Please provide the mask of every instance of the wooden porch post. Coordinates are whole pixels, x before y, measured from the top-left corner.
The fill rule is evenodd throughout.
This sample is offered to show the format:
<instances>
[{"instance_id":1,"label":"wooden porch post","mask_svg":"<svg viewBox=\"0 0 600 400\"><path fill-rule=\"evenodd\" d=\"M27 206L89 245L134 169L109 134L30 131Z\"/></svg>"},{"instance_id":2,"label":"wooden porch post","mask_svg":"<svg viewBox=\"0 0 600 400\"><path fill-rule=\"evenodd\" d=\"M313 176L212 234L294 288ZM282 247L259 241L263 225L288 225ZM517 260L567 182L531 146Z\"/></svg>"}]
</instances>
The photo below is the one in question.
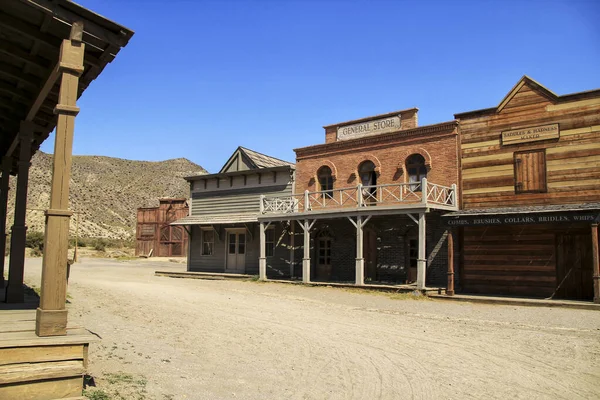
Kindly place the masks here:
<instances>
[{"instance_id":1,"label":"wooden porch post","mask_svg":"<svg viewBox=\"0 0 600 400\"><path fill-rule=\"evenodd\" d=\"M310 225L308 220L304 220L302 224L304 237L303 253L302 270L302 281L305 283L310 283L310 266L311 262L310 257Z\"/></svg>"},{"instance_id":2,"label":"wooden porch post","mask_svg":"<svg viewBox=\"0 0 600 400\"><path fill-rule=\"evenodd\" d=\"M417 289L421 290L426 288L426 232L425 217L425 213L419 213L418 228L418 248L417 271Z\"/></svg>"},{"instance_id":3,"label":"wooden porch post","mask_svg":"<svg viewBox=\"0 0 600 400\"><path fill-rule=\"evenodd\" d=\"M364 268L363 245L363 225L362 216L357 216L356 225L356 253L355 276L355 283L358 287L364 285Z\"/></svg>"},{"instance_id":4,"label":"wooden porch post","mask_svg":"<svg viewBox=\"0 0 600 400\"><path fill-rule=\"evenodd\" d=\"M26 222L26 216L27 196L29 172L31 157L31 141L33 136L34 126L33 122L22 121L20 124L20 151L18 165L18 170L14 217L14 224L11 229L11 240L8 284L6 290L6 303L20 303L24 302L24 294L23 285L25 254L26 234L27 229Z\"/></svg>"},{"instance_id":5,"label":"wooden porch post","mask_svg":"<svg viewBox=\"0 0 600 400\"><path fill-rule=\"evenodd\" d=\"M5 263L6 239L7 238L6 231L6 221L7 211L8 195L10 176L10 170L12 166L12 158L8 157L4 157L2 160L2 176L0 182L0 288L3 288L5 283L4 279Z\"/></svg>"},{"instance_id":6,"label":"wooden porch post","mask_svg":"<svg viewBox=\"0 0 600 400\"><path fill-rule=\"evenodd\" d=\"M594 223L591 225L592 241L593 263L593 274L594 296L593 303L600 303L600 276L599 255L598 232L598 223Z\"/></svg>"},{"instance_id":7,"label":"wooden porch post","mask_svg":"<svg viewBox=\"0 0 600 400\"><path fill-rule=\"evenodd\" d=\"M59 101L54 111L58 116L56 129L50 202L50 207L46 212L46 227L42 268L41 291L40 306L37 310L36 321L36 335L41 336L66 335L67 318L66 301L66 274L68 251L69 223L72 213L69 209L69 184L71 172L73 138L75 117L80 110L76 105L79 77L83 71L84 44L82 42L83 24L75 22L72 27L69 39L62 42L59 59L60 79Z\"/></svg>"},{"instance_id":8,"label":"wooden porch post","mask_svg":"<svg viewBox=\"0 0 600 400\"><path fill-rule=\"evenodd\" d=\"M290 279L294 279L295 269L295 222L294 220L290 220L290 272Z\"/></svg>"},{"instance_id":9,"label":"wooden porch post","mask_svg":"<svg viewBox=\"0 0 600 400\"><path fill-rule=\"evenodd\" d=\"M266 228L264 222L259 222L260 230L259 239L260 244L259 267L259 280L264 281L267 279L266 272L266 234L265 232Z\"/></svg>"},{"instance_id":10,"label":"wooden porch post","mask_svg":"<svg viewBox=\"0 0 600 400\"><path fill-rule=\"evenodd\" d=\"M453 296L455 292L454 287L454 248L453 231L449 228L447 237L448 243L447 241L448 247L448 280L446 292L447 296Z\"/></svg>"}]
</instances>

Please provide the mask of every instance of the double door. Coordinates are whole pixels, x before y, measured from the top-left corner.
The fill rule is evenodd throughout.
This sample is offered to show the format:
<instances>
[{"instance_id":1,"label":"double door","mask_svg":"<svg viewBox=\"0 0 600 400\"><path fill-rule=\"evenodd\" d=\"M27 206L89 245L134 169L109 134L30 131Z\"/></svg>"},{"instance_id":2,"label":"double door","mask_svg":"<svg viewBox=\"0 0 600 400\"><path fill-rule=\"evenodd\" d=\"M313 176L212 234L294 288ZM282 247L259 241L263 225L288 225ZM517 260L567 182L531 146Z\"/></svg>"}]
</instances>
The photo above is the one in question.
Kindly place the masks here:
<instances>
[{"instance_id":1,"label":"double door","mask_svg":"<svg viewBox=\"0 0 600 400\"><path fill-rule=\"evenodd\" d=\"M246 240L246 234L245 229L227 230L227 238L226 271L233 273L245 273Z\"/></svg>"}]
</instances>

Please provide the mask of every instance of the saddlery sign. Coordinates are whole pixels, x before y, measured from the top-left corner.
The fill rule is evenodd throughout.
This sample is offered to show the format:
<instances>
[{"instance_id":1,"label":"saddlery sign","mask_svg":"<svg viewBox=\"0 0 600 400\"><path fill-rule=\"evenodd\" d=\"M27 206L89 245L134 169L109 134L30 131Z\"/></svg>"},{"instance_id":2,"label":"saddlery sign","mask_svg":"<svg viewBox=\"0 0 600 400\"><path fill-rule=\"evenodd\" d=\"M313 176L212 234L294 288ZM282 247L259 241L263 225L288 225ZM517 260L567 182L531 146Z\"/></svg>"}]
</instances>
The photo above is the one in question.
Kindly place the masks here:
<instances>
[{"instance_id":1,"label":"saddlery sign","mask_svg":"<svg viewBox=\"0 0 600 400\"><path fill-rule=\"evenodd\" d=\"M447 226L482 226L543 224L597 222L600 220L600 212L596 211L583 211L581 212L536 213L518 214L494 215L475 215L453 216L445 216L444 220Z\"/></svg>"}]
</instances>

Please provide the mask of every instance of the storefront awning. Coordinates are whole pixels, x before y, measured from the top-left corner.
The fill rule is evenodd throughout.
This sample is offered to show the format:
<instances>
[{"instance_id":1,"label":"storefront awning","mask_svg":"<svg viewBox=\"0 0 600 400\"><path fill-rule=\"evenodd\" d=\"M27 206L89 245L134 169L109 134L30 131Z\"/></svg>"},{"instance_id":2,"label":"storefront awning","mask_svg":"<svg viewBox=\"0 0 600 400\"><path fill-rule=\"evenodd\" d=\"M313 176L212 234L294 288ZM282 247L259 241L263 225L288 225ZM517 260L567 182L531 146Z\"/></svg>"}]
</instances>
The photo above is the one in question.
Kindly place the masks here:
<instances>
[{"instance_id":1,"label":"storefront awning","mask_svg":"<svg viewBox=\"0 0 600 400\"><path fill-rule=\"evenodd\" d=\"M501 225L526 224L582 223L588 223L599 222L600 218L600 203L588 203L584 204L576 204L533 206L512 207L481 209L463 210L444 214L442 217L446 225L451 226L478 226Z\"/></svg>"},{"instance_id":2,"label":"storefront awning","mask_svg":"<svg viewBox=\"0 0 600 400\"><path fill-rule=\"evenodd\" d=\"M247 213L245 214L233 214L211 215L188 216L171 223L170 225L208 225L227 224L242 223L257 222L257 214Z\"/></svg>"}]
</instances>

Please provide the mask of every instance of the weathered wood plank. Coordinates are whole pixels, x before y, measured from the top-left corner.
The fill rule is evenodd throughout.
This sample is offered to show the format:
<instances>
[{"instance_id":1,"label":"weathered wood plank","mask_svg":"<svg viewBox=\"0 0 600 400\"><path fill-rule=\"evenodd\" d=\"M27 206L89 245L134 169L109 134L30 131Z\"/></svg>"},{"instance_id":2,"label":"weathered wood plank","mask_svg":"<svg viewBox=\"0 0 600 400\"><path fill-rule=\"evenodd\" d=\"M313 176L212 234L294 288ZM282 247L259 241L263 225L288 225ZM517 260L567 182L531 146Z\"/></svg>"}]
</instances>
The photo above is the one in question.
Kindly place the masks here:
<instances>
[{"instance_id":1,"label":"weathered wood plank","mask_svg":"<svg viewBox=\"0 0 600 400\"><path fill-rule=\"evenodd\" d=\"M57 399L81 396L83 387L83 376L79 377L72 377L68 378L35 382L29 382L21 384L0 385L0 399L38 400L44 400Z\"/></svg>"},{"instance_id":2,"label":"weathered wood plank","mask_svg":"<svg viewBox=\"0 0 600 400\"><path fill-rule=\"evenodd\" d=\"M16 364L21 363L31 363L57 361L74 360L83 360L84 354L84 345L60 345L50 346L24 347L0 348L0 365Z\"/></svg>"}]
</instances>

